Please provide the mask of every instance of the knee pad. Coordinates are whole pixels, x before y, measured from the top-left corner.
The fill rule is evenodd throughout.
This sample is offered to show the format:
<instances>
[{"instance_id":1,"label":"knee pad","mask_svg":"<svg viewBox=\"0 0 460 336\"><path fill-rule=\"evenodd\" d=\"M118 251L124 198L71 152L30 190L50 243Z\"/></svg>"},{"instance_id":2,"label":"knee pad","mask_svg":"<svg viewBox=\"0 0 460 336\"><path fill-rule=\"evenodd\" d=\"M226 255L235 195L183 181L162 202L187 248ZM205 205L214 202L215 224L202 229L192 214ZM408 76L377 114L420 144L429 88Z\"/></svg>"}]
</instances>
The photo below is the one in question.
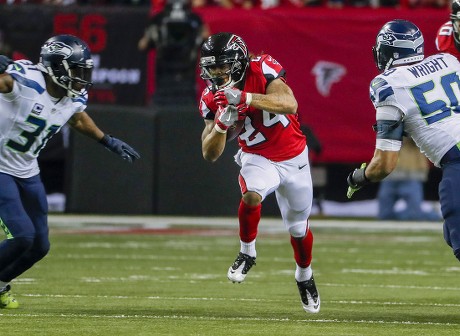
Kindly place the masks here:
<instances>
[{"instance_id":1,"label":"knee pad","mask_svg":"<svg viewBox=\"0 0 460 336\"><path fill-rule=\"evenodd\" d=\"M296 238L301 238L305 236L307 232L307 224L305 223L299 223L301 224L292 225L288 227L289 234L293 237Z\"/></svg>"}]
</instances>

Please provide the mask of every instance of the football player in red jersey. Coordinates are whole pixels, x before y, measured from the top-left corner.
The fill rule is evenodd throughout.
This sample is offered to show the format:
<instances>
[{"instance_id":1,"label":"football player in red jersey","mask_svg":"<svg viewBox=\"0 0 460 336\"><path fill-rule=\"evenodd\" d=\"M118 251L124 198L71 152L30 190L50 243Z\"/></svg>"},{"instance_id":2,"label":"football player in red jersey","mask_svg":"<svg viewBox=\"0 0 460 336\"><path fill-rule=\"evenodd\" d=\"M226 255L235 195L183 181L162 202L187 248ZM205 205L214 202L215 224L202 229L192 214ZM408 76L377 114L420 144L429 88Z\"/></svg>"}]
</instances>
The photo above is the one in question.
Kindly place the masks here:
<instances>
[{"instance_id":1,"label":"football player in red jersey","mask_svg":"<svg viewBox=\"0 0 460 336\"><path fill-rule=\"evenodd\" d=\"M460 59L460 0L453 0L451 7L450 21L448 21L442 25L438 31L437 36L435 41L437 49L441 52L449 53Z\"/></svg>"},{"instance_id":2,"label":"football player in red jersey","mask_svg":"<svg viewBox=\"0 0 460 336\"><path fill-rule=\"evenodd\" d=\"M227 273L228 279L233 282L242 282L256 261L256 237L261 214L261 205L266 196L275 191L278 204L284 224L289 232L296 265L295 277L300 294L303 308L308 312L317 313L320 308L320 298L314 282L311 266L313 238L308 221L312 205L312 184L306 139L301 131L297 116L297 101L290 87L286 84L284 68L271 55L263 54L253 58L249 56L248 49L242 38L231 33L217 33L209 37L202 45L200 62L201 76L209 86L203 90L199 108L205 123L202 135L202 151L205 159L212 162L217 160L224 150L227 140L227 130L238 120L244 119L244 127L238 137L240 149L234 158L240 167L239 181L242 197L238 211L239 222L240 252Z\"/></svg>"}]
</instances>

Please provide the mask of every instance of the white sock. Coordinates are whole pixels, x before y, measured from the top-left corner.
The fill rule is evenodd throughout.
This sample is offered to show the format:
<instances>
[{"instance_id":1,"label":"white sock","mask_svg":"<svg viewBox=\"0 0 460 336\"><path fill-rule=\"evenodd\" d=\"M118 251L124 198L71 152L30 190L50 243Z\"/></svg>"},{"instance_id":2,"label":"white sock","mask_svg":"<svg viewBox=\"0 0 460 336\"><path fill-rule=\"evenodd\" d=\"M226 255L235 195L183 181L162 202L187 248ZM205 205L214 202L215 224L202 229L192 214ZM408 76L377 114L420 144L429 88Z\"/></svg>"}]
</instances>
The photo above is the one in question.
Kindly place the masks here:
<instances>
[{"instance_id":1,"label":"white sock","mask_svg":"<svg viewBox=\"0 0 460 336\"><path fill-rule=\"evenodd\" d=\"M240 240L241 247L240 248L240 252L241 252L248 255L252 257L256 257L257 253L256 252L255 243L256 245L256 239L254 239L254 240L248 243L244 242Z\"/></svg>"},{"instance_id":2,"label":"white sock","mask_svg":"<svg viewBox=\"0 0 460 336\"><path fill-rule=\"evenodd\" d=\"M295 277L296 281L300 282L309 280L312 276L312 270L311 266L309 266L306 268L302 268L297 265L296 266Z\"/></svg>"}]
</instances>

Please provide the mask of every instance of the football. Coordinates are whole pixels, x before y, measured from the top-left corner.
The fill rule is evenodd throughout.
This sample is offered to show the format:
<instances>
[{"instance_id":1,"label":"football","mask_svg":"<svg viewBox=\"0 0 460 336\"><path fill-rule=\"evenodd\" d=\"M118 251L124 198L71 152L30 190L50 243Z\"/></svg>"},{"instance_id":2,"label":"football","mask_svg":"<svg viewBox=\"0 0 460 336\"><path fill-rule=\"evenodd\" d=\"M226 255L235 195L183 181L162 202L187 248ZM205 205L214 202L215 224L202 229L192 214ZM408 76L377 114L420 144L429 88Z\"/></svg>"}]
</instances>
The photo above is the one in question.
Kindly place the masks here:
<instances>
[{"instance_id":1,"label":"football","mask_svg":"<svg viewBox=\"0 0 460 336\"><path fill-rule=\"evenodd\" d=\"M235 122L232 126L229 127L226 134L227 134L227 142L228 142L236 138L240 133L244 126L244 118L243 120L239 120Z\"/></svg>"}]
</instances>

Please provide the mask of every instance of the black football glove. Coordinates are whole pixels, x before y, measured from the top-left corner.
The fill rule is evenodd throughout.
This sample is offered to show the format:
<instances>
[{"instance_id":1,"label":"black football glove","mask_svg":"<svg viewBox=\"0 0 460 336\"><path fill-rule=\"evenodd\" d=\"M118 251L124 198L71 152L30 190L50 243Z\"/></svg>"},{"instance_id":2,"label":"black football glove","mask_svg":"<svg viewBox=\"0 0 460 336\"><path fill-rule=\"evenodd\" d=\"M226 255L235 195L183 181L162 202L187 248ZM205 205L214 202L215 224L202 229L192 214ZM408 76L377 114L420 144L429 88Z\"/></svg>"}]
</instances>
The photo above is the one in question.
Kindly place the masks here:
<instances>
[{"instance_id":1,"label":"black football glove","mask_svg":"<svg viewBox=\"0 0 460 336\"><path fill-rule=\"evenodd\" d=\"M349 174L347 178L347 182L349 186L347 192L347 198L351 198L354 193L355 192L360 189L364 186L370 183L370 182L365 175L365 173L366 163L362 163L360 168L353 171Z\"/></svg>"},{"instance_id":2,"label":"black football glove","mask_svg":"<svg viewBox=\"0 0 460 336\"><path fill-rule=\"evenodd\" d=\"M121 140L114 137L110 135L106 134L99 142L105 146L109 150L121 156L125 160L131 163L140 158L140 155L131 147L127 144Z\"/></svg>"},{"instance_id":3,"label":"black football glove","mask_svg":"<svg viewBox=\"0 0 460 336\"><path fill-rule=\"evenodd\" d=\"M0 55L0 74L1 74L5 73L6 70L9 65L13 63L13 60L6 56L2 55Z\"/></svg>"}]
</instances>

